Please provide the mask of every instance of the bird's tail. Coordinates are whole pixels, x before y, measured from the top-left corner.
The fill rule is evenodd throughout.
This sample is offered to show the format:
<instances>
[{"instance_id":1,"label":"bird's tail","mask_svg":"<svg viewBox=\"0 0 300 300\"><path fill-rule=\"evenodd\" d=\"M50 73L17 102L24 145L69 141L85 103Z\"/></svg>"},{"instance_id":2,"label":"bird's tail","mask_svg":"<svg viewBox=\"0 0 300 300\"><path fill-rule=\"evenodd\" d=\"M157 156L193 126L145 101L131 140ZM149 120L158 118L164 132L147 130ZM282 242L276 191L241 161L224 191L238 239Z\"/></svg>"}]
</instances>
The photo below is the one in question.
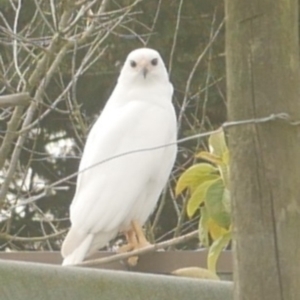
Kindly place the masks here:
<instances>
[{"instance_id":1,"label":"bird's tail","mask_svg":"<svg viewBox=\"0 0 300 300\"><path fill-rule=\"evenodd\" d=\"M85 234L77 232L72 228L71 228L63 244L62 250L62 254L64 258L62 265L64 266L77 264L82 262L87 255L89 251L94 238L94 236L92 233L88 234Z\"/></svg>"}]
</instances>

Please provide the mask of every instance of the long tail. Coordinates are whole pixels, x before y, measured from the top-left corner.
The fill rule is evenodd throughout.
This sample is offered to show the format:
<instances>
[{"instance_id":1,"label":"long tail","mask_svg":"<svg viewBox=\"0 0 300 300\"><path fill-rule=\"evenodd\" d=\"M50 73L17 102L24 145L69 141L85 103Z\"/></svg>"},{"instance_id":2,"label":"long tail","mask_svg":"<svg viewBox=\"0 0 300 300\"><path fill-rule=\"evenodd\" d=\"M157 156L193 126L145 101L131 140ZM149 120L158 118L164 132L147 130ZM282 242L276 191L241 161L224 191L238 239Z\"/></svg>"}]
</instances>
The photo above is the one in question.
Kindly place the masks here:
<instances>
[{"instance_id":1,"label":"long tail","mask_svg":"<svg viewBox=\"0 0 300 300\"><path fill-rule=\"evenodd\" d=\"M76 264L80 263L87 257L91 255L103 247L112 239L116 236L118 232L118 227L110 231L105 232L101 231L96 233L90 233L84 232L77 228L72 227L68 233L63 243L61 251L62 256L64 257L63 266Z\"/></svg>"},{"instance_id":2,"label":"long tail","mask_svg":"<svg viewBox=\"0 0 300 300\"><path fill-rule=\"evenodd\" d=\"M93 243L94 235L92 234L88 234L83 236L79 234L76 231L76 233L71 229L63 244L62 250L62 254L64 258L62 265L64 266L77 264L82 262L87 255L91 247L92 241Z\"/></svg>"}]
</instances>

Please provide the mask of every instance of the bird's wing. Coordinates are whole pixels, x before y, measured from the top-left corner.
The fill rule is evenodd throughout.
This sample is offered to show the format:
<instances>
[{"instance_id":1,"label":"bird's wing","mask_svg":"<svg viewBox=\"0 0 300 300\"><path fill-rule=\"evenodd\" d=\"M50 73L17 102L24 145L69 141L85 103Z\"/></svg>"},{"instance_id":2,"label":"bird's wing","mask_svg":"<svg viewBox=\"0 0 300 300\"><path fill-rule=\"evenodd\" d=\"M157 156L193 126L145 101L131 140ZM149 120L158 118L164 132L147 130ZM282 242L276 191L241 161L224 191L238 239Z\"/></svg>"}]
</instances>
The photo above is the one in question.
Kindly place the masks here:
<instances>
[{"instance_id":1,"label":"bird's wing","mask_svg":"<svg viewBox=\"0 0 300 300\"><path fill-rule=\"evenodd\" d=\"M129 213L134 203L143 192L143 188L152 177L157 175L165 159L173 161L174 157L168 158L166 154L166 148L129 154L101 163L99 163L112 157L133 151L162 145L176 141L176 119L172 104L160 106L141 101L132 101L121 107L103 113L90 132L83 155L80 168L82 170L98 163L95 167L89 169L79 175L76 193L71 208L71 218L72 226L77 227L86 232L95 232L112 230L119 226Z\"/></svg>"}]
</instances>

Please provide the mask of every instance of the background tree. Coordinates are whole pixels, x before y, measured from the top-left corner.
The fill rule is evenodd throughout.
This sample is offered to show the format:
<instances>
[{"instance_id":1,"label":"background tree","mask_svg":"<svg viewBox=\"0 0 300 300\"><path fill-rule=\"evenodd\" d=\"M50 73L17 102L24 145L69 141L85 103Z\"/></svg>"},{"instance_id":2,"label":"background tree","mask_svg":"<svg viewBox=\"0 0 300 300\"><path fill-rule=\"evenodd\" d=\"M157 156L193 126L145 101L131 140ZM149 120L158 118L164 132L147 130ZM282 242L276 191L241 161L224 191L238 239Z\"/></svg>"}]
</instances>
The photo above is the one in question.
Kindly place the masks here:
<instances>
[{"instance_id":1,"label":"background tree","mask_svg":"<svg viewBox=\"0 0 300 300\"><path fill-rule=\"evenodd\" d=\"M235 232L235 299L279 299L300 299L300 287L299 283L300 273L300 243L298 231L300 227L300 187L299 183L300 173L299 128L281 120L266 123L241 126L230 129L231 179L231 192ZM298 1L294 0L281 1L263 0L258 2L242 0L226 0L227 23L226 34L227 79L229 106L229 117L231 121L265 117L271 114L288 113L292 120L300 120L300 94L298 20Z\"/></svg>"},{"instance_id":2,"label":"background tree","mask_svg":"<svg viewBox=\"0 0 300 300\"><path fill-rule=\"evenodd\" d=\"M225 101L223 0L161 1L121 1L99 0L81 1L1 0L0 5L0 94L5 96L17 93L28 93L31 98L29 105L0 108L0 131L1 138L0 157L1 174L0 182L0 247L4 250L59 250L64 233L69 226L68 208L74 194L76 176L68 177L77 171L82 150L89 129L99 114L113 87L122 63L128 52L137 47L149 46L159 50L166 63L176 90L174 99L180 123L180 137L211 129L225 120L226 112ZM148 234L153 241L173 237L197 227L197 219L187 220L184 209L186 197L175 199L173 183L180 173L194 161L194 152L206 147L204 141L200 140L181 145L176 166L168 188L162 197L161 203L148 225ZM196 239L189 247L198 247Z\"/></svg>"}]
</instances>

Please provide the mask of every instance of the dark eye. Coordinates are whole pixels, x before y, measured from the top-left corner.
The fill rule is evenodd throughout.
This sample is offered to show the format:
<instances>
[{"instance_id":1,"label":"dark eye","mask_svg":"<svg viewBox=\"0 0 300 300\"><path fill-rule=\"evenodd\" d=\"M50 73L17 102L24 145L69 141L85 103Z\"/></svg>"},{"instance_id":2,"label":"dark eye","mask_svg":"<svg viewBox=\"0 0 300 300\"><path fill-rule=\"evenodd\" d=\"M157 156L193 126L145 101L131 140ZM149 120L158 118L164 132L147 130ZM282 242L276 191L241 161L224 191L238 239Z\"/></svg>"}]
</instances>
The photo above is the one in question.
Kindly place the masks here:
<instances>
[{"instance_id":1,"label":"dark eye","mask_svg":"<svg viewBox=\"0 0 300 300\"><path fill-rule=\"evenodd\" d=\"M158 64L158 60L159 59L155 58L151 60L151 63L154 67L155 66Z\"/></svg>"},{"instance_id":2,"label":"dark eye","mask_svg":"<svg viewBox=\"0 0 300 300\"><path fill-rule=\"evenodd\" d=\"M130 63L131 67L135 68L137 65L137 63L135 61L131 60Z\"/></svg>"}]
</instances>

